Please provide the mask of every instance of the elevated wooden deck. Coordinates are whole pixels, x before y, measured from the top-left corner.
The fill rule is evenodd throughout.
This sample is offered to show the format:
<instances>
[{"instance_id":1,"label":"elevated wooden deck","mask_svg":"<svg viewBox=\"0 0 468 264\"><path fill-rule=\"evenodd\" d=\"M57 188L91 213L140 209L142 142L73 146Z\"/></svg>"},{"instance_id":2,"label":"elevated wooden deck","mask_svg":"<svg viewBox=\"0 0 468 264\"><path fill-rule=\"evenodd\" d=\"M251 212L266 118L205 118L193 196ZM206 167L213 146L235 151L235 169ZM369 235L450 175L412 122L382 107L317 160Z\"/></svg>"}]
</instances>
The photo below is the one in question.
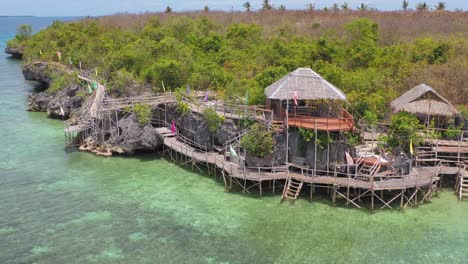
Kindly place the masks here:
<instances>
[{"instance_id":1,"label":"elevated wooden deck","mask_svg":"<svg viewBox=\"0 0 468 264\"><path fill-rule=\"evenodd\" d=\"M296 116L292 116L288 118L288 125L291 127L300 127L313 130L333 132L352 131L354 128L353 122L348 119L338 118L326 118L316 117Z\"/></svg>"},{"instance_id":2,"label":"elevated wooden deck","mask_svg":"<svg viewBox=\"0 0 468 264\"><path fill-rule=\"evenodd\" d=\"M310 176L288 170L274 173L270 172L261 172L244 168L237 163L225 160L225 156L212 151L210 152L200 152L178 140L174 137L167 137L163 139L165 146L198 162L203 162L216 165L221 170L223 170L231 177L243 180L249 180L259 182L271 180L284 180L291 178L308 183L327 185L336 185L340 187L346 187L379 190L401 190L409 188L413 188L423 186L427 186L438 180L437 175L438 171L436 167L417 167L412 170L410 174L399 178L389 178L382 176L375 176L372 181L368 180L357 179L342 177L315 175Z\"/></svg>"}]
</instances>

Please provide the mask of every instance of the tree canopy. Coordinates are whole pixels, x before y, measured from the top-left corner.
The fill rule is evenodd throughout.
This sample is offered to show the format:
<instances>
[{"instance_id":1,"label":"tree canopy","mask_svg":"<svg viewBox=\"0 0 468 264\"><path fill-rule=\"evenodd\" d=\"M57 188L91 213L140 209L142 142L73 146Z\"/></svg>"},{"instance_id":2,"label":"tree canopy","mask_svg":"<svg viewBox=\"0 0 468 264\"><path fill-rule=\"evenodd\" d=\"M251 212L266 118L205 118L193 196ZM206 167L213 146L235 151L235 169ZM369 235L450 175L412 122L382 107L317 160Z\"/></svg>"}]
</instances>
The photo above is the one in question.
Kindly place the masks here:
<instances>
[{"instance_id":1,"label":"tree canopy","mask_svg":"<svg viewBox=\"0 0 468 264\"><path fill-rule=\"evenodd\" d=\"M162 20L156 16L150 19L136 31L128 31L91 19L86 19L71 23L56 22L48 28L31 36L27 27L20 27L17 40L24 48L25 60L57 61L57 50L65 57L70 57L75 64L81 63L84 70L98 67L103 79L113 86L110 91L118 96L136 93L133 89L139 85L157 92L171 90L189 85L196 90L216 90L227 99L242 98L248 90L250 104L264 104L263 91L265 87L299 67L310 67L347 94L353 112L361 116L367 111L376 112L380 118L384 116L389 102L404 91L422 82L439 84L444 78L452 85L443 95L459 104L466 103L466 96L461 96L468 78L460 73L468 64L467 56L458 56L467 53L466 38L422 38L411 41L382 44L380 25L368 18L355 19L344 26L345 34L340 36L330 30L318 38L296 33L294 24L282 23L272 32L266 33L263 25L256 23L234 23L224 26L204 16L193 18L186 16L171 15ZM269 1L264 1L264 7L268 9ZM447 67L451 63L456 63L457 67Z\"/></svg>"}]
</instances>

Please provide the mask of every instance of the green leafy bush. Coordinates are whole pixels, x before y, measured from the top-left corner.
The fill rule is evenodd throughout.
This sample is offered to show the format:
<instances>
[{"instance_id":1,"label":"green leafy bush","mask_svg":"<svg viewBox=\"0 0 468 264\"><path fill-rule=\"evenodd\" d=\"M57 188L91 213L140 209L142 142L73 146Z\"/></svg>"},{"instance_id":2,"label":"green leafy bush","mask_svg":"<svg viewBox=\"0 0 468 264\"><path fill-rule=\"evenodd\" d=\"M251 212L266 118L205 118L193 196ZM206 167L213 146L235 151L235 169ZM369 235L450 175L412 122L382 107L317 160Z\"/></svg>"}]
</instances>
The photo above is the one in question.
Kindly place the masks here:
<instances>
[{"instance_id":1,"label":"green leafy bush","mask_svg":"<svg viewBox=\"0 0 468 264\"><path fill-rule=\"evenodd\" d=\"M421 138L419 134L418 135L418 130L423 128L420 124L418 118L410 113L404 112L400 112L391 117L391 121L388 132L387 144L391 147L401 147L408 152L410 143L412 141L414 145L419 145Z\"/></svg>"},{"instance_id":2,"label":"green leafy bush","mask_svg":"<svg viewBox=\"0 0 468 264\"><path fill-rule=\"evenodd\" d=\"M49 93L53 94L70 85L74 84L79 83L79 80L75 74L65 74L61 75L52 75L52 82L50 86L46 91Z\"/></svg>"},{"instance_id":3,"label":"green leafy bush","mask_svg":"<svg viewBox=\"0 0 468 264\"><path fill-rule=\"evenodd\" d=\"M348 132L349 131L343 133L343 134L346 139L346 141L350 146L354 146L353 147L358 145L361 139L360 135L358 133Z\"/></svg>"},{"instance_id":4,"label":"green leafy bush","mask_svg":"<svg viewBox=\"0 0 468 264\"><path fill-rule=\"evenodd\" d=\"M251 126L257 122L252 118L247 116L248 117L243 117L243 118L239 120L239 123L241 127L246 128Z\"/></svg>"},{"instance_id":5,"label":"green leafy bush","mask_svg":"<svg viewBox=\"0 0 468 264\"><path fill-rule=\"evenodd\" d=\"M144 124L149 123L149 122L151 118L151 107L150 105L142 104L138 103L137 105L136 103L133 110L136 116L137 120L140 124Z\"/></svg>"},{"instance_id":6,"label":"green leafy bush","mask_svg":"<svg viewBox=\"0 0 468 264\"><path fill-rule=\"evenodd\" d=\"M315 131L309 129L301 128L300 126L299 131L299 133L305 142L308 142L315 138Z\"/></svg>"},{"instance_id":7,"label":"green leafy bush","mask_svg":"<svg viewBox=\"0 0 468 264\"><path fill-rule=\"evenodd\" d=\"M217 131L224 121L224 117L217 114L217 113L214 109L210 108L208 108L204 110L203 115L204 119L207 124L208 128L212 133Z\"/></svg>"},{"instance_id":8,"label":"green leafy bush","mask_svg":"<svg viewBox=\"0 0 468 264\"><path fill-rule=\"evenodd\" d=\"M269 155L273 152L274 145L274 141L271 133L266 130L265 126L264 126L256 122L250 129L241 139L240 146L246 150L250 154L259 158L263 158Z\"/></svg>"},{"instance_id":9,"label":"green leafy bush","mask_svg":"<svg viewBox=\"0 0 468 264\"><path fill-rule=\"evenodd\" d=\"M368 125L374 126L376 125L378 121L378 117L376 113L372 112L373 111L366 110L364 113L363 119L365 120Z\"/></svg>"},{"instance_id":10,"label":"green leafy bush","mask_svg":"<svg viewBox=\"0 0 468 264\"><path fill-rule=\"evenodd\" d=\"M190 111L190 105L189 107L188 103L181 101L180 100L177 104L177 106L176 110L179 115L184 115L189 113Z\"/></svg>"},{"instance_id":11,"label":"green leafy bush","mask_svg":"<svg viewBox=\"0 0 468 264\"><path fill-rule=\"evenodd\" d=\"M460 125L455 125L455 121L454 119L450 119L448 122L448 126L447 130L444 131L444 137L448 139L454 140L458 138L461 134L462 129L464 125L463 123L459 124Z\"/></svg>"}]
</instances>

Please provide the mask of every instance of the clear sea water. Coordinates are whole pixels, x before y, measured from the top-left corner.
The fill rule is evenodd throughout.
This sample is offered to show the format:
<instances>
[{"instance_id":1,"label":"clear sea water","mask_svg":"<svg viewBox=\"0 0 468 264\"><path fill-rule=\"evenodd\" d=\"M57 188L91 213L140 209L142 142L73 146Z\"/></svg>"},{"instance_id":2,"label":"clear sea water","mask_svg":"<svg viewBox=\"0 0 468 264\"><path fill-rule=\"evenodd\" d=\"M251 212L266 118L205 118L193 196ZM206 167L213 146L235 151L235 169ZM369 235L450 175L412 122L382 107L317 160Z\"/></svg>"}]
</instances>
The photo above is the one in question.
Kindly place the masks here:
<instances>
[{"instance_id":1,"label":"clear sea water","mask_svg":"<svg viewBox=\"0 0 468 264\"><path fill-rule=\"evenodd\" d=\"M468 202L458 202L452 191L446 190L430 204L403 211L392 210L380 211L374 214L352 208L332 207L326 199L309 202L303 197L293 205L281 204L278 196L268 195L262 198L235 192L225 193L222 182L206 175L197 174L173 164L158 156L149 154L132 157L99 158L84 152L65 152L61 121L48 119L44 113L25 112L27 95L34 89L34 84L23 80L20 62L8 58L2 52L0 61L0 263L253 263L466 263L468 258ZM0 18L0 49L4 48L6 40L14 35L16 27L23 23L31 23L36 30L50 24L53 18Z\"/></svg>"}]
</instances>

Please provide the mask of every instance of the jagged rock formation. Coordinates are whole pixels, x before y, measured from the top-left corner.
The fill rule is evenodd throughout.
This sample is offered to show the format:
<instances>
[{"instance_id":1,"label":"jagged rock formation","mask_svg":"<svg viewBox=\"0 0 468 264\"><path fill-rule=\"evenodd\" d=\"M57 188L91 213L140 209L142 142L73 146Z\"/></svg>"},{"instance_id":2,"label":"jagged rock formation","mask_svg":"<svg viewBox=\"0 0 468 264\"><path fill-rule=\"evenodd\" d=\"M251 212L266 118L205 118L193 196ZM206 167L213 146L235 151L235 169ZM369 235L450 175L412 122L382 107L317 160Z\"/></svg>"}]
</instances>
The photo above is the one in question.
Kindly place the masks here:
<instances>
[{"instance_id":1,"label":"jagged rock formation","mask_svg":"<svg viewBox=\"0 0 468 264\"><path fill-rule=\"evenodd\" d=\"M69 118L72 112L81 107L83 101L83 97L77 95L78 92L84 88L76 84L71 84L65 87L60 90L55 94L53 96L47 105L47 110L48 116L57 118L61 117L61 111L60 107L62 107L64 114L64 118Z\"/></svg>"},{"instance_id":2,"label":"jagged rock formation","mask_svg":"<svg viewBox=\"0 0 468 264\"><path fill-rule=\"evenodd\" d=\"M120 150L119 153L124 153L131 154L138 150L142 150L146 149L150 150L155 149L158 145L162 143L161 139L157 135L155 129L149 124L143 125L138 122L136 117L133 113L127 117L119 121L119 128L120 132L118 138L112 138L105 142L104 145L110 145Z\"/></svg>"},{"instance_id":3,"label":"jagged rock formation","mask_svg":"<svg viewBox=\"0 0 468 264\"><path fill-rule=\"evenodd\" d=\"M13 58L20 59L23 57L23 53L21 49L12 47L6 47L5 49L5 53L11 55Z\"/></svg>"},{"instance_id":4,"label":"jagged rock formation","mask_svg":"<svg viewBox=\"0 0 468 264\"><path fill-rule=\"evenodd\" d=\"M49 64L44 62L37 62L23 66L23 74L26 80L35 81L39 82L40 83L45 86L49 86L51 84L52 80L52 71L55 70L60 70L58 69L51 69L49 68Z\"/></svg>"},{"instance_id":5,"label":"jagged rock formation","mask_svg":"<svg viewBox=\"0 0 468 264\"><path fill-rule=\"evenodd\" d=\"M226 119L223 123L221 127L217 130L215 136L219 145L224 145L228 139L232 138L234 136L239 132L239 128L234 121L230 119Z\"/></svg>"},{"instance_id":6,"label":"jagged rock formation","mask_svg":"<svg viewBox=\"0 0 468 264\"><path fill-rule=\"evenodd\" d=\"M73 112L80 108L84 99L77 95L79 91L85 89L77 84L71 84L52 94L46 91L39 92L31 94L28 98L28 111L34 111L47 112L50 117L59 118L69 118ZM23 74L26 80L36 81L46 87L52 84L52 77L53 72L56 74L63 74L65 70L58 66L51 67L50 65L44 62L38 62L27 65L23 68ZM64 116L62 116L60 106L64 112Z\"/></svg>"},{"instance_id":7,"label":"jagged rock formation","mask_svg":"<svg viewBox=\"0 0 468 264\"><path fill-rule=\"evenodd\" d=\"M273 139L275 143L272 154L268 156L263 158L259 158L251 155L248 152L245 159L248 167L267 167L284 165L286 160L286 148L287 148L285 135L282 133L278 134L274 134Z\"/></svg>"},{"instance_id":8,"label":"jagged rock formation","mask_svg":"<svg viewBox=\"0 0 468 264\"><path fill-rule=\"evenodd\" d=\"M313 141L305 142L301 136L298 131L293 131L289 133L289 154L290 160L294 160L296 156L297 157L304 158L305 164L309 166L310 168L314 168L315 162L315 145ZM317 146L317 160L316 158L317 169L321 170L325 170L328 161L330 164L335 163L342 164L346 163L345 158L345 151L351 152L348 146L340 142L334 142L329 145L329 150L325 147ZM328 150L330 154L328 159Z\"/></svg>"}]
</instances>

